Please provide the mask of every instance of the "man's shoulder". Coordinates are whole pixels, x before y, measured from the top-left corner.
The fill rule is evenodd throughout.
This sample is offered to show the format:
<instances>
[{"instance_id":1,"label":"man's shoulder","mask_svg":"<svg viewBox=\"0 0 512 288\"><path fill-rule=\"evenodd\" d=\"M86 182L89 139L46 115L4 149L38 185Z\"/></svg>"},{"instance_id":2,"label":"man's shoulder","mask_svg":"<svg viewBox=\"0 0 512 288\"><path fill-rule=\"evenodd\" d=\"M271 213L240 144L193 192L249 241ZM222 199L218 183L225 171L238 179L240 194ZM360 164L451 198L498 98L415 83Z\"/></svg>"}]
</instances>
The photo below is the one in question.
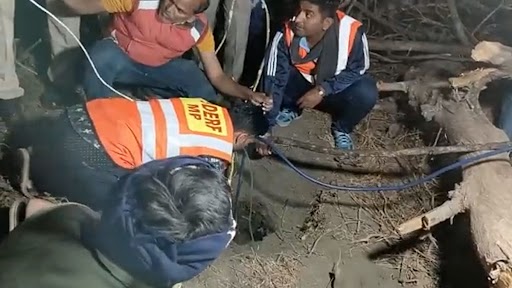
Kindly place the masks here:
<instances>
[{"instance_id":1,"label":"man's shoulder","mask_svg":"<svg viewBox=\"0 0 512 288\"><path fill-rule=\"evenodd\" d=\"M99 215L87 207L79 204L71 204L60 205L35 215L23 222L14 230L8 236L0 246L0 282L3 287L75 287L99 287L90 284L106 283L106 281L101 267L81 239L82 228L84 224L97 219ZM63 274L58 272L67 271Z\"/></svg>"},{"instance_id":2,"label":"man's shoulder","mask_svg":"<svg viewBox=\"0 0 512 288\"><path fill-rule=\"evenodd\" d=\"M40 232L48 231L50 233L61 232L77 239L81 238L81 229L84 224L93 221L97 221L99 218L99 214L88 207L84 205L76 203L62 203L57 206L33 216L22 223L20 227L21 229L30 230L33 228L38 227L38 229L45 229ZM19 231L22 233L25 231Z\"/></svg>"}]
</instances>

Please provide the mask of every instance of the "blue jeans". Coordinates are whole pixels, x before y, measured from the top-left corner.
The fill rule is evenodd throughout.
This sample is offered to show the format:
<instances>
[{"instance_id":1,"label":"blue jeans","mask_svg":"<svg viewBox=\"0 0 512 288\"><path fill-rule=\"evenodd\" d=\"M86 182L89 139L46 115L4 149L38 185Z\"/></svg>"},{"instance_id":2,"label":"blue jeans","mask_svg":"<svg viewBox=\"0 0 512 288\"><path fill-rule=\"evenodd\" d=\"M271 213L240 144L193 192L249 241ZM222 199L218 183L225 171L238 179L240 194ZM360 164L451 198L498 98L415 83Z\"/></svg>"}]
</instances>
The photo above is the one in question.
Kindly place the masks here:
<instances>
[{"instance_id":1,"label":"blue jeans","mask_svg":"<svg viewBox=\"0 0 512 288\"><path fill-rule=\"evenodd\" d=\"M174 59L160 66L154 67L141 64L134 61L110 38L106 38L95 43L89 52L91 58L99 74L108 85L112 86L115 84L120 84L150 88L156 88L156 90L169 92L160 96L191 97L199 97L209 101L215 101L217 98L216 91L208 80L203 72L194 61L181 58ZM111 97L115 94L99 80L89 62L87 61L85 71L83 86L88 99L103 98Z\"/></svg>"},{"instance_id":2,"label":"blue jeans","mask_svg":"<svg viewBox=\"0 0 512 288\"><path fill-rule=\"evenodd\" d=\"M376 103L378 96L378 91L375 82L372 77L365 74L362 78L338 94L326 95L320 104L315 107L315 109L325 112L331 115L333 128L340 132L351 133L356 125L369 113ZM298 111L296 101L314 86L304 78L297 69L292 68L282 99L273 98L274 107L267 115L267 119L271 127L276 125L275 119L281 110L288 109Z\"/></svg>"},{"instance_id":3,"label":"blue jeans","mask_svg":"<svg viewBox=\"0 0 512 288\"><path fill-rule=\"evenodd\" d=\"M505 92L502 99L501 111L499 119L499 128L503 129L504 131L507 135L509 139L512 139L512 91L508 90L510 91Z\"/></svg>"}]
</instances>

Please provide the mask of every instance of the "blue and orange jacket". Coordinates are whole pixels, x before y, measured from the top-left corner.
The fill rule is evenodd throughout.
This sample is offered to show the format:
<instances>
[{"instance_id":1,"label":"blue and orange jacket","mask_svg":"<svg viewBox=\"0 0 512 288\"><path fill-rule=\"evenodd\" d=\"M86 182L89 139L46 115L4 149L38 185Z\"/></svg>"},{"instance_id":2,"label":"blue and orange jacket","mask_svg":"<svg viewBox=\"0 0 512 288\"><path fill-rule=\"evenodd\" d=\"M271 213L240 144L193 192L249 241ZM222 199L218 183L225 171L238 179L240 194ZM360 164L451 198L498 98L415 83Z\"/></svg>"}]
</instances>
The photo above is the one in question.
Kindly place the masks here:
<instances>
[{"instance_id":1,"label":"blue and orange jacket","mask_svg":"<svg viewBox=\"0 0 512 288\"><path fill-rule=\"evenodd\" d=\"M366 36L365 30L362 23L338 10L337 14L339 21L339 44L338 61L335 75L325 80L321 83L313 83L320 86L325 90L326 95L337 94L341 92L365 75L370 65L368 42ZM298 70L309 82L314 82L314 75L310 75L316 65L315 61L293 65L290 53L290 45L293 38L293 32L291 28L291 21L284 24L283 29L277 32L270 46L265 55L264 70L265 75L263 85L264 92L275 97L282 97L288 81L290 70L294 68ZM307 54L308 50L301 45L299 54L302 58Z\"/></svg>"}]
</instances>

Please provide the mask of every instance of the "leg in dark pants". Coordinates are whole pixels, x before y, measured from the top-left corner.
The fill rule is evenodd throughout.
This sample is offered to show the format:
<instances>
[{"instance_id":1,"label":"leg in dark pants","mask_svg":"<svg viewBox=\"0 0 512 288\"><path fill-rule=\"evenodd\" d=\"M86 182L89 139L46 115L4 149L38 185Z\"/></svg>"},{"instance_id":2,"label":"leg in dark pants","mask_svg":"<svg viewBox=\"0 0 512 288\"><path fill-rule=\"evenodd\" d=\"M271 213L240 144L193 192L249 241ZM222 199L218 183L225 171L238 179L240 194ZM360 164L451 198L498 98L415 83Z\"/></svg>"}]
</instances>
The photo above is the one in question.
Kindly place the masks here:
<instances>
[{"instance_id":1,"label":"leg in dark pants","mask_svg":"<svg viewBox=\"0 0 512 288\"><path fill-rule=\"evenodd\" d=\"M201 98L214 103L217 99L217 93L209 81L204 73L194 61L182 58L178 58L172 60L165 64L157 67L144 66L142 69L145 73L146 77L145 84L149 87L153 87L173 91L178 94L174 96L191 97L196 97Z\"/></svg>"},{"instance_id":2,"label":"leg in dark pants","mask_svg":"<svg viewBox=\"0 0 512 288\"><path fill-rule=\"evenodd\" d=\"M33 147L30 159L30 176L37 191L48 193L55 197L65 197L70 201L84 204L96 210L101 210L103 205L110 193L113 186L117 183L118 177L122 176L127 171L117 167L108 157L104 151L96 148L80 136L71 125L65 114L55 119L44 119L31 124L28 128L14 132L18 146Z\"/></svg>"},{"instance_id":3,"label":"leg in dark pants","mask_svg":"<svg viewBox=\"0 0 512 288\"><path fill-rule=\"evenodd\" d=\"M366 75L338 94L329 95L325 96L324 100L316 107L316 109L327 112L332 116L333 126L334 129L340 132L347 133L351 133L356 125L369 113L376 103L378 96L378 92L375 81L370 76Z\"/></svg>"},{"instance_id":4,"label":"leg in dark pants","mask_svg":"<svg viewBox=\"0 0 512 288\"><path fill-rule=\"evenodd\" d=\"M281 98L274 97L272 110L267 113L266 116L270 127L277 125L284 127L288 126L292 121L300 117L301 111L299 111L295 102L308 91L313 88L312 84L307 81L300 73L298 70L292 68L290 72L289 78L283 94Z\"/></svg>"},{"instance_id":5,"label":"leg in dark pants","mask_svg":"<svg viewBox=\"0 0 512 288\"><path fill-rule=\"evenodd\" d=\"M330 114L332 118L332 131L336 147L342 149L354 149L353 142L350 135L357 124L369 113L376 103L378 96L378 92L375 81L368 75L364 75L363 77L341 92L337 94L330 95L326 95L321 103L315 108L319 110L324 111Z\"/></svg>"},{"instance_id":6,"label":"leg in dark pants","mask_svg":"<svg viewBox=\"0 0 512 288\"><path fill-rule=\"evenodd\" d=\"M92 61L98 73L107 84L113 87L114 83L131 83L138 84L138 81L144 77L144 73L139 69L138 64L131 60L125 52L121 50L117 44L110 38L106 38L95 43L89 52ZM115 95L115 93L102 83L98 77L89 61L86 61L85 66L83 85L85 93L88 99L107 98Z\"/></svg>"},{"instance_id":7,"label":"leg in dark pants","mask_svg":"<svg viewBox=\"0 0 512 288\"><path fill-rule=\"evenodd\" d=\"M111 86L115 83L146 87L151 88L156 88L169 91L169 95L188 97L199 97L212 102L218 98L215 90L205 75L199 68L194 61L181 58L174 59L160 66L153 67L134 62L110 37L97 42L89 52L99 74L103 78L105 82ZM111 97L114 93L102 83L95 73L90 63L86 63L86 66L83 85L86 94L89 99Z\"/></svg>"},{"instance_id":8,"label":"leg in dark pants","mask_svg":"<svg viewBox=\"0 0 512 288\"><path fill-rule=\"evenodd\" d=\"M505 91L503 98L501 107L501 111L499 119L498 127L504 130L504 131L511 140L512 138L512 93L509 91Z\"/></svg>"},{"instance_id":9,"label":"leg in dark pants","mask_svg":"<svg viewBox=\"0 0 512 288\"><path fill-rule=\"evenodd\" d=\"M364 75L363 77L341 92L336 94L326 95L322 101L315 109L325 112L331 115L332 119L332 130L336 147L343 149L353 149L353 144L350 135L356 125L369 113L376 103L378 96L378 91L375 82L372 77L368 75ZM286 126L292 121L300 116L301 112L297 109L296 101L314 86L306 80L295 68L290 73L289 79L282 99L274 99L274 109L267 115L269 124L274 125Z\"/></svg>"}]
</instances>

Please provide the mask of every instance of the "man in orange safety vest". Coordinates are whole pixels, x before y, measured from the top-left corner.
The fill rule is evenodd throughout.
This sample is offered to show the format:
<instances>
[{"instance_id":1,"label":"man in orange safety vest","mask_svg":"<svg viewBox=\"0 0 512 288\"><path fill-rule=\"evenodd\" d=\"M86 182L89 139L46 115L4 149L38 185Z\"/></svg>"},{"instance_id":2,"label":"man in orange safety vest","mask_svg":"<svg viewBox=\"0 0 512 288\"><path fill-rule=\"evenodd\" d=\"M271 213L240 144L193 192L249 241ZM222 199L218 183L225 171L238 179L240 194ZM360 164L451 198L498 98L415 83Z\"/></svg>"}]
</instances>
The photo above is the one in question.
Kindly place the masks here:
<instances>
[{"instance_id":1,"label":"man in orange safety vest","mask_svg":"<svg viewBox=\"0 0 512 288\"><path fill-rule=\"evenodd\" d=\"M242 149L250 143L256 143L255 135L261 135L267 130L266 123L261 109L249 103L235 105L230 110L198 98L152 99L148 101L133 101L122 98L102 98L68 108L64 113L55 118L39 120L31 126L15 129L12 138L14 147L30 147L30 175L36 190L47 192L54 196L65 197L69 200L87 205L99 211L111 189L120 177L142 165L151 161L185 155L201 158L211 163L223 173L230 164L234 150Z\"/></svg>"}]
</instances>

